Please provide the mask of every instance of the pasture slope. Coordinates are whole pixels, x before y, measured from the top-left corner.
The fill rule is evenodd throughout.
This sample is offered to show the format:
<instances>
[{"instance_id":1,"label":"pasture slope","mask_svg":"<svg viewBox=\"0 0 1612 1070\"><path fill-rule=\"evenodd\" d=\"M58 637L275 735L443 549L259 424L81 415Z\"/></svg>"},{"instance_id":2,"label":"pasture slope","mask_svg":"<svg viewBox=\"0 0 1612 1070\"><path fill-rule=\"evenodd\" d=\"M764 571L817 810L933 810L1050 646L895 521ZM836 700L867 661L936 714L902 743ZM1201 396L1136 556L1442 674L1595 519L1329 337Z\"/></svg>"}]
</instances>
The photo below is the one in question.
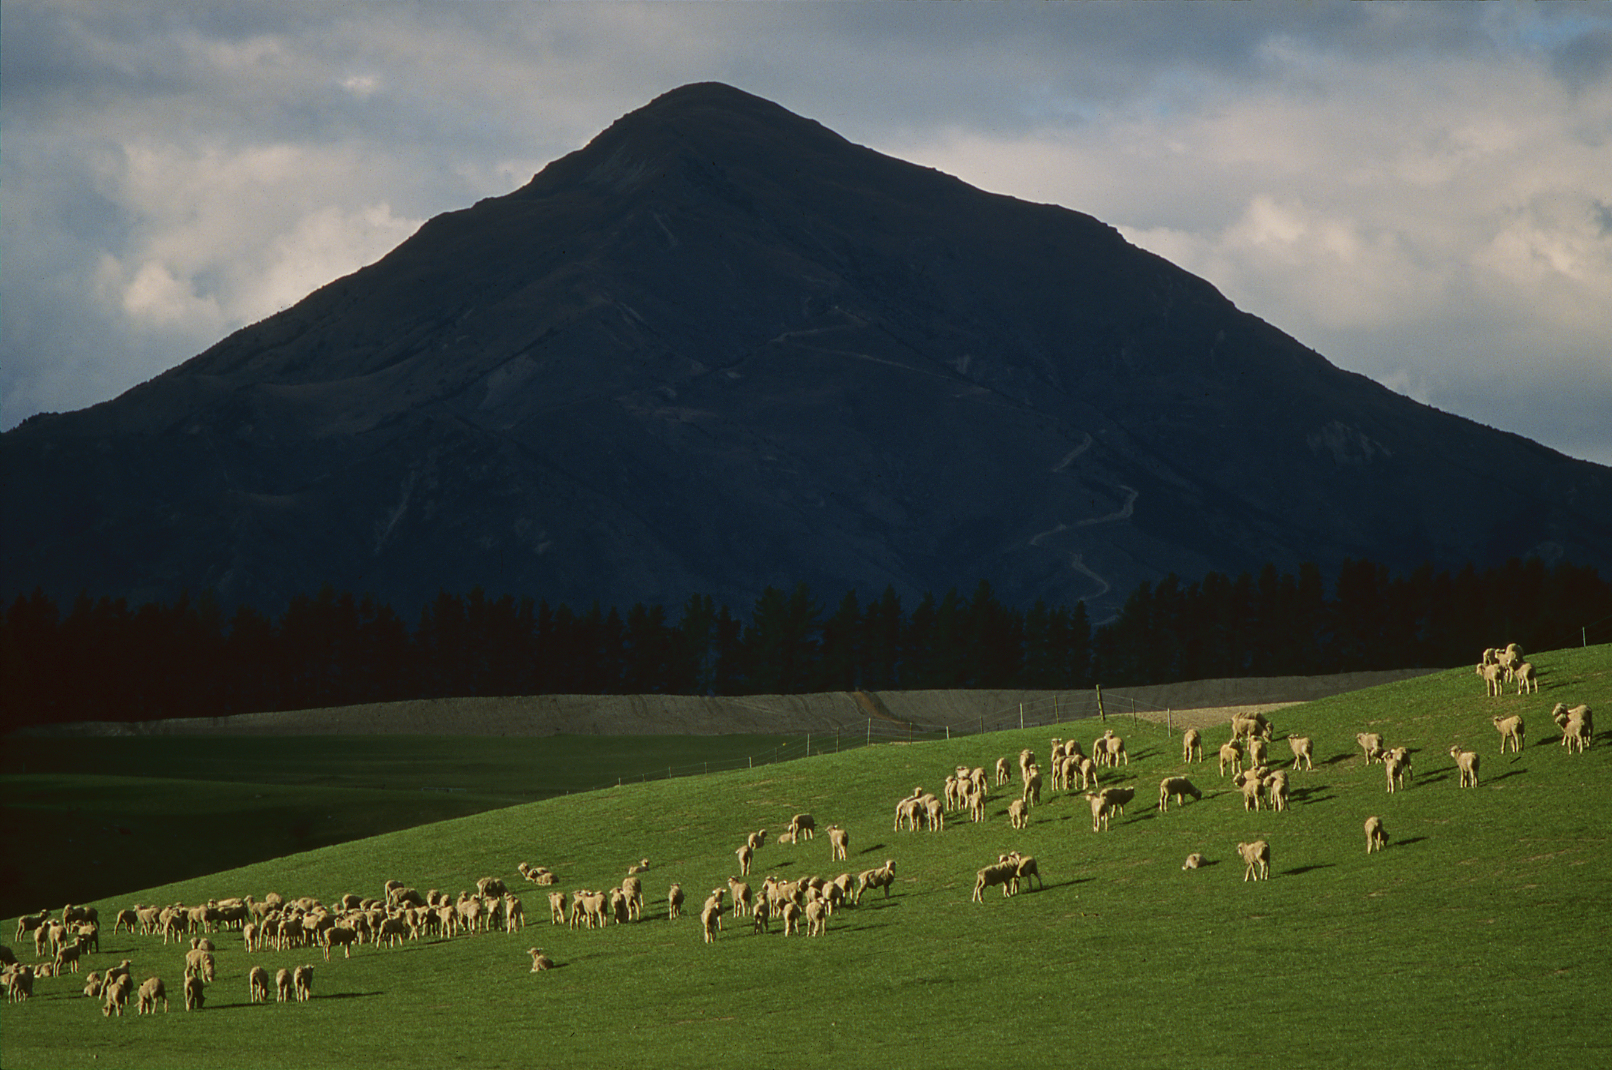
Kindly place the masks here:
<instances>
[{"instance_id":1,"label":"pasture slope","mask_svg":"<svg viewBox=\"0 0 1612 1070\"><path fill-rule=\"evenodd\" d=\"M1211 757L1225 730L1209 730L1210 761L1187 770L1204 795L1162 815L1154 808L1159 778L1183 772L1178 738L1157 725L1124 725L1131 759L1103 782L1136 787L1137 797L1107 833L1094 833L1084 799L1048 791L1021 832L1005 820L1012 787L995 789L984 824L951 814L944 832L892 832L893 804L918 784L935 791L956 764L987 765L1026 746L1045 756L1050 731L1040 729L856 750L747 770L637 784L494 810L98 901L103 920L124 906L280 891L288 896L379 895L385 879L458 891L484 875L504 876L526 900L526 931L427 940L324 962L315 949L245 953L236 934L219 934L218 975L203 1012L105 1019L74 978L39 980L32 1001L4 1006L0 1058L5 1067L433 1067L806 1066L855 1061L910 1068L946 1061L1082 1062L1155 1067L1582 1067L1611 1065L1612 755L1606 731L1584 755L1564 751L1547 713L1557 700L1612 710L1612 646L1533 655L1543 674L1538 695L1489 697L1468 668L1290 707L1275 714L1278 759L1289 731L1314 737L1316 769L1294 773L1291 810L1247 812ZM667 921L663 891L675 879L698 901L735 871L733 850L752 828L778 829L798 810L850 830L850 861L831 863L827 837L760 849L752 880L860 870L896 860L894 891L835 914L822 938L761 934L733 917L713 945L702 942L697 917ZM592 931L550 926L542 894L514 874L519 860L556 869L565 889L610 887L640 855L651 858L645 921ZM88 969L130 958L137 981L156 972L177 989L182 953L159 938L107 933ZM1045 888L971 902L974 870L1013 848L1038 857ZM254 1007L247 999L248 968L315 963L314 1000ZM1413 750L1414 774L1402 791L1386 794L1382 766L1365 764L1353 736L1369 729ZM1272 845L1272 880L1245 882L1235 844L1262 837ZM1529 735L1522 754L1501 756L1492 714L1522 713ZM1479 787L1459 789L1448 750L1458 742L1483 754ZM1367 856L1361 823L1380 814L1391 837L1385 851ZM558 969L529 974L527 947L545 947ZM1193 850L1214 864L1194 872L1179 868Z\"/></svg>"}]
</instances>

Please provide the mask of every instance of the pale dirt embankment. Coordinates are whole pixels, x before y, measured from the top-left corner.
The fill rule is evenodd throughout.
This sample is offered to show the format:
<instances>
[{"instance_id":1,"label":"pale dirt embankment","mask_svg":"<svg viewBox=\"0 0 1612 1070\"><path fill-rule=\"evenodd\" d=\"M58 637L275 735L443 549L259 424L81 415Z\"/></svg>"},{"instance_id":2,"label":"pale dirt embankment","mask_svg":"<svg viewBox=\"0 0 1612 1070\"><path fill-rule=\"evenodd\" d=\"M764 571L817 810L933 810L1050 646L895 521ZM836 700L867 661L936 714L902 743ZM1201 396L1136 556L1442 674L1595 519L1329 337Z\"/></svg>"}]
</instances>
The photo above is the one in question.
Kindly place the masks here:
<instances>
[{"instance_id":1,"label":"pale dirt embankment","mask_svg":"<svg viewBox=\"0 0 1612 1070\"><path fill-rule=\"evenodd\" d=\"M655 696L549 696L420 700L322 709L132 723L96 722L23 730L27 734L124 736L147 735L378 735L383 734L537 736L557 734L640 735L794 734L865 731L871 723L888 732L909 725L965 731L998 730L1017 726L1021 705L1027 723L1073 720L1097 714L1095 691L931 691L723 697ZM1262 711L1440 671L1435 669L1412 669L1322 676L1211 680L1104 691L1104 713L1166 720L1178 726L1215 724L1229 720L1234 712Z\"/></svg>"}]
</instances>

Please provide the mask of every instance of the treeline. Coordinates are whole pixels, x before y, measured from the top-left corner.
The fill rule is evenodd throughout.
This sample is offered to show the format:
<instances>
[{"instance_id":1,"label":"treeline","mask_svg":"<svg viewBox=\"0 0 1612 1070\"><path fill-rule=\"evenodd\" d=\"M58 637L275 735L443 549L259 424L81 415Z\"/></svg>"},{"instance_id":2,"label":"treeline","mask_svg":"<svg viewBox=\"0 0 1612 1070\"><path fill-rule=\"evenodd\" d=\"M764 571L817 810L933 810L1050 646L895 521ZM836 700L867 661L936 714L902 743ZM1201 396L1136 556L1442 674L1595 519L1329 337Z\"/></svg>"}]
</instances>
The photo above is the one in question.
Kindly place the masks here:
<instances>
[{"instance_id":1,"label":"treeline","mask_svg":"<svg viewBox=\"0 0 1612 1070\"><path fill-rule=\"evenodd\" d=\"M1579 643L1586 623L1612 634L1612 590L1593 569L1529 560L1483 571L1436 572L1429 566L1401 578L1366 560L1345 562L1330 592L1314 564L1289 575L1271 566L1235 577L1214 573L1190 584L1175 576L1136 588L1114 620L1093 628L1085 606L1008 608L984 581L970 594L927 595L909 609L892 589L866 604L849 592L830 610L802 584L787 592L769 587L742 618L704 596L691 596L673 618L660 605L576 610L526 598L441 592L411 624L375 598L326 589L294 598L277 621L245 605L226 616L209 594L131 607L122 599L80 597L65 612L39 591L0 611L4 726L83 720L140 720L324 707L415 698L545 694L741 694L944 688L1080 689L1238 676L1306 675L1368 669L1456 665L1475 660L1482 648L1517 641L1528 651Z\"/></svg>"}]
</instances>

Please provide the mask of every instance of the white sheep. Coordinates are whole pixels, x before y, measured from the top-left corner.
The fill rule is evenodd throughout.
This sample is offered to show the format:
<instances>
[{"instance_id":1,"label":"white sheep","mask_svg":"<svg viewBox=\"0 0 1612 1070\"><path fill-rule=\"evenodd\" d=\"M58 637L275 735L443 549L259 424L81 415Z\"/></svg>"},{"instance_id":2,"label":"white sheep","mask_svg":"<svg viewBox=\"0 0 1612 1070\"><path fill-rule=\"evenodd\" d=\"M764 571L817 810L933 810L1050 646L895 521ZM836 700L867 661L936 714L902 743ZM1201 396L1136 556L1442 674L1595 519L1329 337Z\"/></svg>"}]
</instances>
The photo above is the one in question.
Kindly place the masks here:
<instances>
[{"instance_id":1,"label":"white sheep","mask_svg":"<svg viewBox=\"0 0 1612 1070\"><path fill-rule=\"evenodd\" d=\"M1383 737L1377 733L1357 733L1356 738L1358 744L1362 747L1367 764L1381 759L1384 751L1384 744Z\"/></svg>"},{"instance_id":2,"label":"white sheep","mask_svg":"<svg viewBox=\"0 0 1612 1070\"><path fill-rule=\"evenodd\" d=\"M1015 829L1022 829L1026 827L1028 819L1028 804L1024 798L1011 800L1008 809L1008 814L1011 826Z\"/></svg>"},{"instance_id":3,"label":"white sheep","mask_svg":"<svg viewBox=\"0 0 1612 1070\"><path fill-rule=\"evenodd\" d=\"M625 901L629 919L634 920L642 920L643 898L641 878L629 875L622 882L620 890Z\"/></svg>"},{"instance_id":4,"label":"white sheep","mask_svg":"<svg viewBox=\"0 0 1612 1070\"><path fill-rule=\"evenodd\" d=\"M752 889L750 885L733 877L728 877L728 886L733 899L732 914L736 917L741 917L752 911L754 902Z\"/></svg>"},{"instance_id":5,"label":"white sheep","mask_svg":"<svg viewBox=\"0 0 1612 1070\"><path fill-rule=\"evenodd\" d=\"M1178 804L1184 805L1185 797L1190 794L1195 800L1201 800L1202 793L1185 777L1168 777L1160 781L1158 806L1159 812L1167 812L1169 798L1174 797Z\"/></svg>"},{"instance_id":6,"label":"white sheep","mask_svg":"<svg viewBox=\"0 0 1612 1070\"><path fill-rule=\"evenodd\" d=\"M1368 854L1383 848L1387 840L1386 830L1380 817L1375 815L1367 818L1364 824L1364 829L1367 841L1366 849Z\"/></svg>"},{"instance_id":7,"label":"white sheep","mask_svg":"<svg viewBox=\"0 0 1612 1070\"><path fill-rule=\"evenodd\" d=\"M1462 750L1458 744L1450 748L1450 755L1455 759L1459 775L1459 787L1477 787L1480 761L1477 752Z\"/></svg>"},{"instance_id":8,"label":"white sheep","mask_svg":"<svg viewBox=\"0 0 1612 1070\"><path fill-rule=\"evenodd\" d=\"M1247 764L1256 766L1264 764L1267 756L1268 741L1257 735L1249 738L1247 746Z\"/></svg>"},{"instance_id":9,"label":"white sheep","mask_svg":"<svg viewBox=\"0 0 1612 1070\"><path fill-rule=\"evenodd\" d=\"M1263 804L1265 784L1258 776L1245 778L1242 782L1240 788L1244 803L1245 811L1257 811L1261 809Z\"/></svg>"},{"instance_id":10,"label":"white sheep","mask_svg":"<svg viewBox=\"0 0 1612 1070\"><path fill-rule=\"evenodd\" d=\"M788 826L787 833L791 842L798 843L801 838L808 839L814 838L815 830L815 822L813 816L807 813L793 815Z\"/></svg>"},{"instance_id":11,"label":"white sheep","mask_svg":"<svg viewBox=\"0 0 1612 1070\"><path fill-rule=\"evenodd\" d=\"M1486 694L1492 697L1500 695L1504 682L1510 676L1500 664L1478 664L1476 674L1483 678L1486 685Z\"/></svg>"},{"instance_id":12,"label":"white sheep","mask_svg":"<svg viewBox=\"0 0 1612 1070\"><path fill-rule=\"evenodd\" d=\"M562 891L553 891L547 896L551 911L551 924L561 925L566 923L567 919L566 900L566 894Z\"/></svg>"},{"instance_id":13,"label":"white sheep","mask_svg":"<svg viewBox=\"0 0 1612 1070\"><path fill-rule=\"evenodd\" d=\"M1503 718L1497 715L1490 718L1500 736L1501 748L1499 753L1506 754L1508 743L1514 753L1519 753L1524 744L1525 726L1521 715L1513 715Z\"/></svg>"},{"instance_id":14,"label":"white sheep","mask_svg":"<svg viewBox=\"0 0 1612 1070\"><path fill-rule=\"evenodd\" d=\"M293 975L293 983L297 1002L305 1002L311 1000L314 969L313 965L303 965L295 968Z\"/></svg>"},{"instance_id":15,"label":"white sheep","mask_svg":"<svg viewBox=\"0 0 1612 1070\"><path fill-rule=\"evenodd\" d=\"M682 906L685 900L684 892L680 884L672 883L668 892L668 919L672 920L681 916Z\"/></svg>"},{"instance_id":16,"label":"white sheep","mask_svg":"<svg viewBox=\"0 0 1612 1070\"><path fill-rule=\"evenodd\" d=\"M201 977L192 975L185 978L183 990L185 1011L200 1010L204 1006L205 1000L204 982Z\"/></svg>"},{"instance_id":17,"label":"white sheep","mask_svg":"<svg viewBox=\"0 0 1612 1070\"><path fill-rule=\"evenodd\" d=\"M828 915L828 905L826 900L821 898L814 898L806 903L804 910L807 926L807 936L822 935L826 930L826 922Z\"/></svg>"},{"instance_id":18,"label":"white sheep","mask_svg":"<svg viewBox=\"0 0 1612 1070\"><path fill-rule=\"evenodd\" d=\"M886 860L881 868L863 871L858 877L855 904L859 905L865 891L871 888L883 888L884 897L888 899L894 878L894 860Z\"/></svg>"},{"instance_id":19,"label":"white sheep","mask_svg":"<svg viewBox=\"0 0 1612 1070\"><path fill-rule=\"evenodd\" d=\"M1307 771L1313 771L1313 740L1309 737L1290 735L1286 738L1294 756L1294 760L1291 768L1296 771L1302 762Z\"/></svg>"},{"instance_id":20,"label":"white sheep","mask_svg":"<svg viewBox=\"0 0 1612 1070\"><path fill-rule=\"evenodd\" d=\"M1195 870L1203 867L1205 863L1204 856L1200 853L1194 852L1189 854L1181 867L1183 871L1188 870Z\"/></svg>"},{"instance_id":21,"label":"white sheep","mask_svg":"<svg viewBox=\"0 0 1612 1070\"><path fill-rule=\"evenodd\" d=\"M250 970L248 979L249 983L249 994L251 1003L267 1003L270 985L269 976L265 968L260 965L255 965Z\"/></svg>"},{"instance_id":22,"label":"white sheep","mask_svg":"<svg viewBox=\"0 0 1612 1070\"><path fill-rule=\"evenodd\" d=\"M1234 739L1221 745L1219 752L1219 772L1221 776L1225 776L1227 765L1231 767L1233 777L1241 773L1242 767L1243 750L1238 740Z\"/></svg>"},{"instance_id":23,"label":"white sheep","mask_svg":"<svg viewBox=\"0 0 1612 1070\"><path fill-rule=\"evenodd\" d=\"M700 914L705 943L715 942L715 933L722 929L723 900L726 888L718 888L713 890L703 904Z\"/></svg>"},{"instance_id":24,"label":"white sheep","mask_svg":"<svg viewBox=\"0 0 1612 1070\"><path fill-rule=\"evenodd\" d=\"M122 1017L127 1004L132 983L129 976L125 973L111 978L103 989L104 1001L102 1015ZM31 992L31 974L27 974L26 978L30 984L28 991ZM29 968L23 967L24 972ZM22 998L26 998L26 991Z\"/></svg>"},{"instance_id":25,"label":"white sheep","mask_svg":"<svg viewBox=\"0 0 1612 1070\"><path fill-rule=\"evenodd\" d=\"M972 897L973 902L983 902L983 892L986 888L998 885L1002 885L1004 898L1011 894L1011 884L1017 873L1017 863L1010 861L1003 861L982 868L977 871Z\"/></svg>"},{"instance_id":26,"label":"white sheep","mask_svg":"<svg viewBox=\"0 0 1612 1070\"><path fill-rule=\"evenodd\" d=\"M1000 785L1008 782L1010 778L1010 767L1008 759L1004 756L997 759L994 768L994 777L996 785Z\"/></svg>"},{"instance_id":27,"label":"white sheep","mask_svg":"<svg viewBox=\"0 0 1612 1070\"><path fill-rule=\"evenodd\" d=\"M1108 787L1100 790L1099 794L1108 804L1111 810L1123 816L1125 806L1135 799L1136 792L1134 788L1124 787Z\"/></svg>"},{"instance_id":28,"label":"white sheep","mask_svg":"<svg viewBox=\"0 0 1612 1070\"><path fill-rule=\"evenodd\" d=\"M1237 844L1239 854L1245 863L1245 881L1252 880L1269 879L1270 857L1270 849L1267 841L1262 839L1251 843L1241 843Z\"/></svg>"},{"instance_id":29,"label":"white sheep","mask_svg":"<svg viewBox=\"0 0 1612 1070\"><path fill-rule=\"evenodd\" d=\"M293 1000L293 988L292 971L288 968L280 968L276 974L276 986L277 1002L284 1002Z\"/></svg>"},{"instance_id":30,"label":"white sheep","mask_svg":"<svg viewBox=\"0 0 1612 1070\"><path fill-rule=\"evenodd\" d=\"M1025 771L1023 790L1021 797L1026 806L1033 806L1039 803L1042 784L1042 777L1039 766L1032 762Z\"/></svg>"},{"instance_id":31,"label":"white sheep","mask_svg":"<svg viewBox=\"0 0 1612 1070\"><path fill-rule=\"evenodd\" d=\"M529 972L542 972L552 969L554 965L553 960L540 948L533 947L527 950L531 958L531 968Z\"/></svg>"},{"instance_id":32,"label":"white sheep","mask_svg":"<svg viewBox=\"0 0 1612 1070\"><path fill-rule=\"evenodd\" d=\"M1203 760L1202 749L1202 734L1198 728L1188 728L1183 735L1183 753L1182 762L1187 763Z\"/></svg>"},{"instance_id":33,"label":"white sheep","mask_svg":"<svg viewBox=\"0 0 1612 1070\"><path fill-rule=\"evenodd\" d=\"M1532 663L1524 661L1517 666L1514 674L1518 685L1518 695L1526 692L1537 693L1538 687L1538 678L1536 669Z\"/></svg>"},{"instance_id":34,"label":"white sheep","mask_svg":"<svg viewBox=\"0 0 1612 1070\"><path fill-rule=\"evenodd\" d=\"M1086 792L1084 796L1090 804L1094 833L1109 828L1111 809L1109 802L1101 793Z\"/></svg>"},{"instance_id":35,"label":"white sheep","mask_svg":"<svg viewBox=\"0 0 1612 1070\"><path fill-rule=\"evenodd\" d=\"M1558 702L1552 710L1552 718L1562 732L1561 745L1571 751L1581 753L1591 745L1594 735L1592 710L1586 703L1570 708Z\"/></svg>"},{"instance_id":36,"label":"white sheep","mask_svg":"<svg viewBox=\"0 0 1612 1070\"><path fill-rule=\"evenodd\" d=\"M164 1013L168 1011L168 1001L164 983L159 976L152 976L141 984L137 993L137 1015L156 1012L157 1003L161 1001Z\"/></svg>"},{"instance_id":37,"label":"white sheep","mask_svg":"<svg viewBox=\"0 0 1612 1070\"><path fill-rule=\"evenodd\" d=\"M1036 859L1032 856L1021 856L1016 851L1010 853L1009 858L1015 865L1015 872L1012 883L1012 889L1015 895L1019 891L1020 883L1034 877L1035 886L1039 889L1044 889L1044 884L1040 875Z\"/></svg>"},{"instance_id":38,"label":"white sheep","mask_svg":"<svg viewBox=\"0 0 1612 1070\"><path fill-rule=\"evenodd\" d=\"M1387 785L1387 791L1391 793L1402 787L1405 774L1412 773L1408 747L1397 747L1385 751L1383 756Z\"/></svg>"},{"instance_id":39,"label":"white sheep","mask_svg":"<svg viewBox=\"0 0 1612 1070\"><path fill-rule=\"evenodd\" d=\"M650 867L650 860L647 858L641 858L638 862L630 866L627 870L627 876L635 876L647 872Z\"/></svg>"},{"instance_id":40,"label":"white sheep","mask_svg":"<svg viewBox=\"0 0 1612 1070\"><path fill-rule=\"evenodd\" d=\"M1112 767L1118 767L1122 760L1127 767L1129 760L1124 741L1110 729L1105 731L1104 737L1105 745L1105 758L1102 764Z\"/></svg>"},{"instance_id":41,"label":"white sheep","mask_svg":"<svg viewBox=\"0 0 1612 1070\"><path fill-rule=\"evenodd\" d=\"M736 855L741 876L749 876L754 850L748 843L737 848Z\"/></svg>"},{"instance_id":42,"label":"white sheep","mask_svg":"<svg viewBox=\"0 0 1612 1070\"><path fill-rule=\"evenodd\" d=\"M1267 798L1273 810L1278 812L1288 810L1289 794L1286 770L1278 770L1265 777L1263 781Z\"/></svg>"}]
</instances>

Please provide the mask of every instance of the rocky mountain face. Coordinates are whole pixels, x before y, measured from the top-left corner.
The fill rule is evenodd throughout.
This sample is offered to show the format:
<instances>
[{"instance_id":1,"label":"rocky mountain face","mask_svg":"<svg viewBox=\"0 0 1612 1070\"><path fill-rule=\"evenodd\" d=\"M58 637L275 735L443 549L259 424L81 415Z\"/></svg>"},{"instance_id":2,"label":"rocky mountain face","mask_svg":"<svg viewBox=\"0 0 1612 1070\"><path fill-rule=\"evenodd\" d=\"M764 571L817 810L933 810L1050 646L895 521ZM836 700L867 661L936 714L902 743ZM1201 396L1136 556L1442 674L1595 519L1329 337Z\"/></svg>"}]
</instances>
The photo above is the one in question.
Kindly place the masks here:
<instances>
[{"instance_id":1,"label":"rocky mountain face","mask_svg":"<svg viewBox=\"0 0 1612 1070\"><path fill-rule=\"evenodd\" d=\"M389 255L116 399L79 412L37 418L2 436L4 598L28 590L169 599L186 589L276 612L290 595L322 585L375 594L408 615L440 588L524 594L574 605L678 604L697 591L745 611L764 587L806 582L817 595L970 591L983 577L1007 603L1086 601L1099 621L1142 579L1365 557L1394 566L1488 564L1531 553L1612 568L1612 471L1424 406L1335 366L1186 273L1082 213L1001 197L856 145L778 106L720 84L681 87L632 113L513 192L431 220Z\"/></svg>"}]
</instances>

